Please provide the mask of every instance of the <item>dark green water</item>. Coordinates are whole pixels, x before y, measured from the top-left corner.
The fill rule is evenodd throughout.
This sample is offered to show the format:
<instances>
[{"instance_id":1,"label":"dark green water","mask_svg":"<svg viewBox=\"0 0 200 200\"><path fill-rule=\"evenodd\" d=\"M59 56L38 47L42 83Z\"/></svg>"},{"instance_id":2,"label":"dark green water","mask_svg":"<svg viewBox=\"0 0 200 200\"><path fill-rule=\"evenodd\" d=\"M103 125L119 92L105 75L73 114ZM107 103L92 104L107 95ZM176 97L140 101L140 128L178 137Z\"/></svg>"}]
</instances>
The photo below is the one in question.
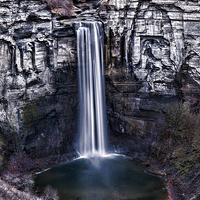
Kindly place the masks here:
<instances>
[{"instance_id":1,"label":"dark green water","mask_svg":"<svg viewBox=\"0 0 200 200\"><path fill-rule=\"evenodd\" d=\"M36 186L41 192L45 186L49 185L57 189L59 196L61 200L130 200L164 200L168 199L167 191L163 182L161 179L155 176L148 174L144 172L145 168L131 161L126 160L123 156L116 156L118 157L113 157L90 159L78 159L71 162L65 163L51 169L42 173L37 175L36 180Z\"/></svg>"}]
</instances>

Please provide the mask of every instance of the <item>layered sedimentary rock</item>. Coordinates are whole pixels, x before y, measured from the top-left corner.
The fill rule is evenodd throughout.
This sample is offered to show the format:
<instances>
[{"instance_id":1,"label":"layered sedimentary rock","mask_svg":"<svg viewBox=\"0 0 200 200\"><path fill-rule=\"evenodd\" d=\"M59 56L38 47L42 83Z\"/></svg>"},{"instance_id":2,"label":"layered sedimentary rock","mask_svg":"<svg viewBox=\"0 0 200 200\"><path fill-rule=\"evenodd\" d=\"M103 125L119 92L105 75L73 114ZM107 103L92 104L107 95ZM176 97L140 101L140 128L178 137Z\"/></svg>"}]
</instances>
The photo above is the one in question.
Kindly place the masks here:
<instances>
[{"instance_id":1,"label":"layered sedimentary rock","mask_svg":"<svg viewBox=\"0 0 200 200\"><path fill-rule=\"evenodd\" d=\"M200 11L198 1L134 1L110 1L107 3L102 3L98 9L98 13L104 24L105 30L105 72L106 78L108 114L110 133L115 135L113 141L114 146L129 151L141 152L141 154L149 151L148 146L158 137L157 132L163 122L166 105L168 103L180 100L187 100L193 98L199 98L199 63L200 59L199 54L199 19ZM123 135L126 135L127 140L123 142Z\"/></svg>"},{"instance_id":2,"label":"layered sedimentary rock","mask_svg":"<svg viewBox=\"0 0 200 200\"><path fill-rule=\"evenodd\" d=\"M0 0L0 80L0 120L1 134L10 151L24 151L27 156L34 158L73 151L75 139L78 104L76 35L72 25L79 20L100 20L104 25L104 44L106 89L108 124L111 147L117 151L134 152L142 156L149 152L149 147L159 134L158 130L164 119L165 104L180 99L187 100L193 97L199 97L199 65L200 59L199 55L200 45L200 9L198 1L159 1L155 0L149 1L143 1L133 0L92 2L91 4L77 4L81 13L71 20L64 20L52 14L45 4L40 1L8 1Z\"/></svg>"},{"instance_id":3,"label":"layered sedimentary rock","mask_svg":"<svg viewBox=\"0 0 200 200\"><path fill-rule=\"evenodd\" d=\"M72 137L75 130L76 116L78 101L77 80L76 45L76 39L73 27L68 25L62 25L53 18L47 6L40 1L16 1L1 1L0 4L0 102L0 120L1 134L7 141L10 152L16 151L23 152L33 158L65 153L73 151Z\"/></svg>"}]
</instances>

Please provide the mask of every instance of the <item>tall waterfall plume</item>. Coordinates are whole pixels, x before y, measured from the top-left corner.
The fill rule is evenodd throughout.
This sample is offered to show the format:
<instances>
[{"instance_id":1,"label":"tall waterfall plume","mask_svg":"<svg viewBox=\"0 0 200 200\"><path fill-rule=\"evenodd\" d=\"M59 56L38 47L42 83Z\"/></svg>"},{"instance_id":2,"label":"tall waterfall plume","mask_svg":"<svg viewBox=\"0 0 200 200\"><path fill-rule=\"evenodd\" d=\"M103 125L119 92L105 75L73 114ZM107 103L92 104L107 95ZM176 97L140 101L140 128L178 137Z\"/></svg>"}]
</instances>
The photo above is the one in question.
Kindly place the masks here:
<instances>
[{"instance_id":1,"label":"tall waterfall plume","mask_svg":"<svg viewBox=\"0 0 200 200\"><path fill-rule=\"evenodd\" d=\"M81 156L90 157L97 157L102 156L106 154L106 135L107 135L105 107L105 90L104 77L103 54L103 37L102 24L99 22L81 22L76 24L77 34L77 47L78 61L79 83L79 99L80 105L79 114L79 129L80 135L79 148Z\"/></svg>"}]
</instances>

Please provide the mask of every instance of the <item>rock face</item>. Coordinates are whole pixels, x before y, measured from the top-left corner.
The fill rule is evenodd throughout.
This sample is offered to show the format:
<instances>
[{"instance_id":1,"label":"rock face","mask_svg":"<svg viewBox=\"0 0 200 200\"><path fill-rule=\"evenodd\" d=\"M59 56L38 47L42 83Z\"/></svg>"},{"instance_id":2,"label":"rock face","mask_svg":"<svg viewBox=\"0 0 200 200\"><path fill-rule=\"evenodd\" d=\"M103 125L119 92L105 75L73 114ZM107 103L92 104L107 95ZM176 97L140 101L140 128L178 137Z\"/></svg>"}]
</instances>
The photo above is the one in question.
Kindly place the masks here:
<instances>
[{"instance_id":1,"label":"rock face","mask_svg":"<svg viewBox=\"0 0 200 200\"><path fill-rule=\"evenodd\" d=\"M162 138L160 129L165 121L166 103L181 101L197 102L199 107L200 71L200 5L198 0L128 0L90 1L86 3L76 3L74 10L74 17L70 19L56 15L51 13L49 8L39 0L0 0L0 132L0 170L4 169L9 153L17 153L32 159L68 153L75 151L77 138L76 129L78 114L78 84L76 38L73 24L81 20L100 20L104 26L104 56L108 127L110 146L110 150L132 155L138 158L145 158L154 148L155 157L160 153L162 148L156 142ZM196 184L199 179L199 174L194 169L191 175ZM186 145L189 150L197 148ZM196 170L200 170L198 165Z\"/></svg>"},{"instance_id":2,"label":"rock face","mask_svg":"<svg viewBox=\"0 0 200 200\"><path fill-rule=\"evenodd\" d=\"M74 151L71 137L74 137L78 102L77 80L76 41L75 33L73 27L68 25L61 25L51 14L48 8L40 1L6 1L0 0L0 79L1 83L0 88L0 126L1 130L0 134L7 140L8 146L10 152L16 151L20 152L24 151L30 158L43 157L50 155L61 154Z\"/></svg>"},{"instance_id":3,"label":"rock face","mask_svg":"<svg viewBox=\"0 0 200 200\"><path fill-rule=\"evenodd\" d=\"M199 78L198 71L200 59L198 49L200 33L199 32L199 11L200 13L199 4L197 1L140 1L131 0L133 1L110 1L108 3L102 3L98 9L98 13L104 24L105 28L105 66L107 103L108 109L109 129L113 144L117 148L126 152L130 151L142 154L149 151L148 146L158 137L159 129L164 119L165 108L167 103L194 98L199 98ZM123 142L124 135L127 139Z\"/></svg>"},{"instance_id":4,"label":"rock face","mask_svg":"<svg viewBox=\"0 0 200 200\"><path fill-rule=\"evenodd\" d=\"M64 20L52 14L45 4L40 1L18 1L12 0L8 1L0 0L0 82L0 120L1 134L7 142L7 146L10 152L23 150L28 157L35 158L66 153L74 150L78 104L76 42L76 36L73 27L74 21L85 20L100 20L104 25L104 35L105 73L109 136L111 149L125 153L133 152L139 157L148 154L150 146L159 135L159 129L164 120L165 108L166 103L182 100L187 100L193 97L199 98L200 31L200 9L198 1L188 1L162 0L142 1L134 0L91 2L91 4L78 4L80 14L71 20Z\"/></svg>"}]
</instances>

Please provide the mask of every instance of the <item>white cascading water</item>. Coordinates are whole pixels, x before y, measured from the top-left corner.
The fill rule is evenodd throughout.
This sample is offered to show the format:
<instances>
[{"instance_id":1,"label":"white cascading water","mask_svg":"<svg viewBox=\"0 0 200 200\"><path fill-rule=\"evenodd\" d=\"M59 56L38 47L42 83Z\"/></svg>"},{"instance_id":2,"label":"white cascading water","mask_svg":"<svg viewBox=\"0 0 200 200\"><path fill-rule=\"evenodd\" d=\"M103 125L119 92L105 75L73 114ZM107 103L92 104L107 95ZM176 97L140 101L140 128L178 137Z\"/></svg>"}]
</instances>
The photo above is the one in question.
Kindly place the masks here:
<instances>
[{"instance_id":1,"label":"white cascading water","mask_svg":"<svg viewBox=\"0 0 200 200\"><path fill-rule=\"evenodd\" d=\"M80 101L79 125L80 139L79 148L81 156L90 157L100 157L106 155L106 140L105 136L107 131L106 125L105 104L105 94L104 77L103 54L103 45L102 24L99 22L81 22L76 24L77 34L77 48L78 60L79 82L79 103Z\"/></svg>"}]
</instances>

